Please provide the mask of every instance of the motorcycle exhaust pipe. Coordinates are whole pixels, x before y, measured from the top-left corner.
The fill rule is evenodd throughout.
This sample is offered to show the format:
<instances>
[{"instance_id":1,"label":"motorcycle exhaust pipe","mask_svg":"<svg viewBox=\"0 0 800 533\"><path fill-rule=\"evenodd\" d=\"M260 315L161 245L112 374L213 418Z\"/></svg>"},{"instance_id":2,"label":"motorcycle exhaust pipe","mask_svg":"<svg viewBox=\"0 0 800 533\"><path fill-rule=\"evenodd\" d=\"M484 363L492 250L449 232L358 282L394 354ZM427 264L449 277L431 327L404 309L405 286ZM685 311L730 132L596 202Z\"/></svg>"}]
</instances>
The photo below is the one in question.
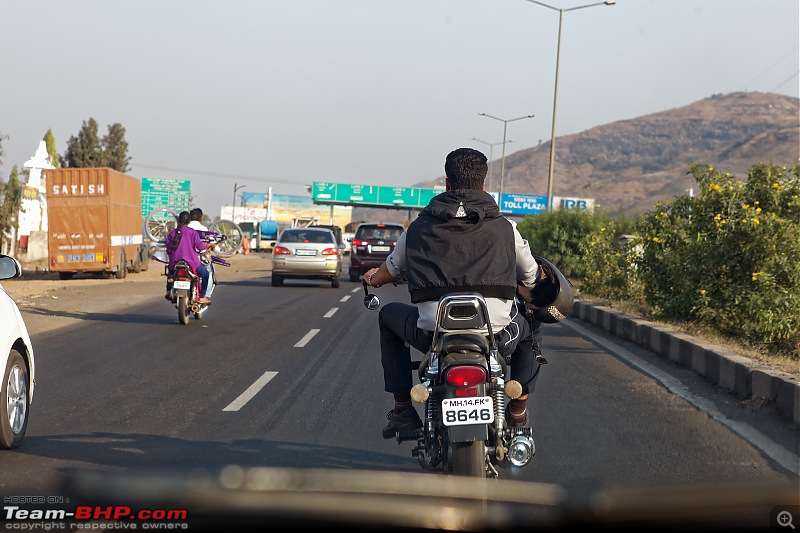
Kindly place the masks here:
<instances>
[{"instance_id":1,"label":"motorcycle exhaust pipe","mask_svg":"<svg viewBox=\"0 0 800 533\"><path fill-rule=\"evenodd\" d=\"M512 465L518 467L523 467L527 465L535 454L535 446L533 440L529 437L523 434L517 434L512 439L508 449L508 456Z\"/></svg>"}]
</instances>

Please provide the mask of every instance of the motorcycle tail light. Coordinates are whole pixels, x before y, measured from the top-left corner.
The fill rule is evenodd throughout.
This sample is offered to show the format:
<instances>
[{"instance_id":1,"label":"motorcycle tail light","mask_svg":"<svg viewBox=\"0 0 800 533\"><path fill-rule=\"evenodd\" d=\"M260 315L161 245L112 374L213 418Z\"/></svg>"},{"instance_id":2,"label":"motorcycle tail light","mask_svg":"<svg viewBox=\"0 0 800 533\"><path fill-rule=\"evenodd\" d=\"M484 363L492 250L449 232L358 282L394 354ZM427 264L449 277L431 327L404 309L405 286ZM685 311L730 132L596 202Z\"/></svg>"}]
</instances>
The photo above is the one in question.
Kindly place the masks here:
<instances>
[{"instance_id":1,"label":"motorcycle tail light","mask_svg":"<svg viewBox=\"0 0 800 533\"><path fill-rule=\"evenodd\" d=\"M457 366L449 370L446 378L448 383L456 387L474 387L486 381L486 372L482 367L476 366Z\"/></svg>"}]
</instances>

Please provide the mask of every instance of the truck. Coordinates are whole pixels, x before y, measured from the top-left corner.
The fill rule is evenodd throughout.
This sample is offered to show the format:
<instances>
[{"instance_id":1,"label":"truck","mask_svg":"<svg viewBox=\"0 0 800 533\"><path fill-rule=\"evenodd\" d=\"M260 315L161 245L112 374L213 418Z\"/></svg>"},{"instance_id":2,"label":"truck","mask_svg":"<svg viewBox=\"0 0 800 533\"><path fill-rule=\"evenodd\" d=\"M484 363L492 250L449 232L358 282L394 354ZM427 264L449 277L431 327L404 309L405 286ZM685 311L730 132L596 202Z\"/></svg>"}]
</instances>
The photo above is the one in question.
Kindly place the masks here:
<instances>
[{"instance_id":1,"label":"truck","mask_svg":"<svg viewBox=\"0 0 800 533\"><path fill-rule=\"evenodd\" d=\"M149 264L149 244L144 242L143 233L141 183L139 179L111 169L112 168L61 168L46 171L49 269L58 273L60 279L71 279L76 273L93 273L97 275L112 275L119 279L124 278L129 271L136 272L146 270Z\"/></svg>"}]
</instances>

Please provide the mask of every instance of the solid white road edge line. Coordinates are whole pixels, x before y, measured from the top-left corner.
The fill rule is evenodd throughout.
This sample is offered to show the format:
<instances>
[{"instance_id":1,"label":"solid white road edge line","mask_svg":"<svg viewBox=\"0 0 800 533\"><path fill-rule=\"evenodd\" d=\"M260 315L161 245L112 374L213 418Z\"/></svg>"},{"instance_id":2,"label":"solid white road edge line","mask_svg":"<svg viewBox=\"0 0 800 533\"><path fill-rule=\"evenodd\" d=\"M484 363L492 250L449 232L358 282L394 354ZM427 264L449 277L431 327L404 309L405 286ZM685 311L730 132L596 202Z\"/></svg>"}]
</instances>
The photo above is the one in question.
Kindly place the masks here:
<instances>
[{"instance_id":1,"label":"solid white road edge line","mask_svg":"<svg viewBox=\"0 0 800 533\"><path fill-rule=\"evenodd\" d=\"M271 371L267 371L237 398L222 410L225 411L237 411L242 407L260 391L271 379L277 375L277 372Z\"/></svg>"},{"instance_id":2,"label":"solid white road edge line","mask_svg":"<svg viewBox=\"0 0 800 533\"><path fill-rule=\"evenodd\" d=\"M719 411L712 402L691 393L681 381L651 365L619 345L595 335L585 328L571 321L563 321L562 324L572 329L625 360L643 372L661 383L667 390L680 397L722 424L730 429L790 472L800 472L800 456L791 452L748 424L731 419Z\"/></svg>"}]
</instances>

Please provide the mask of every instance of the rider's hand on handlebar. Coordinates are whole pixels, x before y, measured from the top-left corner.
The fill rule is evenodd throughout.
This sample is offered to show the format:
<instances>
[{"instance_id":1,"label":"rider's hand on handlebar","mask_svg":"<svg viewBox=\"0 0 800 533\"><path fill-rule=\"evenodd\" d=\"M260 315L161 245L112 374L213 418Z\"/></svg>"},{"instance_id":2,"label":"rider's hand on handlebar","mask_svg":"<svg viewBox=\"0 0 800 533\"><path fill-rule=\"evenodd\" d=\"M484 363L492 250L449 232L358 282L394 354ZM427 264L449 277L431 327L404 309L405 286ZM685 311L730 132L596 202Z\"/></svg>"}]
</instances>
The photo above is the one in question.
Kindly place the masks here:
<instances>
[{"instance_id":1,"label":"rider's hand on handlebar","mask_svg":"<svg viewBox=\"0 0 800 533\"><path fill-rule=\"evenodd\" d=\"M366 284L373 287L378 288L381 284L374 280L374 276L378 271L377 267L369 270L363 275L363 279Z\"/></svg>"}]
</instances>

